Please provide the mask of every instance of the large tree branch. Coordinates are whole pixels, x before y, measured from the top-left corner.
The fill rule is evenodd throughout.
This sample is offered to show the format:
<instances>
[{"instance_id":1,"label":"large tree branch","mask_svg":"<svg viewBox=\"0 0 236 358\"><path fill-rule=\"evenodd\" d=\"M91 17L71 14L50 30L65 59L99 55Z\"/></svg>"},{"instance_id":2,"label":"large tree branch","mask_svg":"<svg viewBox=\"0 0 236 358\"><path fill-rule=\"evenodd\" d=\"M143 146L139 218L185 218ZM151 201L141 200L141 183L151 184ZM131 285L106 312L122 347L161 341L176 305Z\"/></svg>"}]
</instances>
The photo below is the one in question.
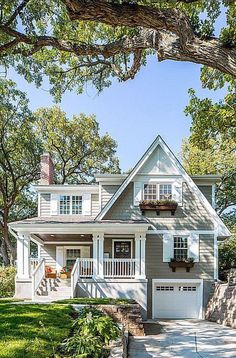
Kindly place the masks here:
<instances>
[{"instance_id":1,"label":"large tree branch","mask_svg":"<svg viewBox=\"0 0 236 358\"><path fill-rule=\"evenodd\" d=\"M178 9L161 9L129 3L116 4L103 0L60 0L65 4L71 21L79 20L100 22L113 26L124 26L139 29L139 35L132 37L125 37L112 43L104 44L89 44L78 40L74 41L65 40L49 36L32 36L26 35L5 25L0 25L0 30L14 39L0 47L0 53L4 56L11 54L20 54L23 56L31 56L45 47L56 48L58 51L71 53L79 57L100 56L106 59L111 58L116 55L125 54L134 54L134 60L133 64L128 72L124 73L110 62L103 64L111 67L114 72L123 80L134 77L141 65L141 57L144 49L154 49L157 53L159 61L169 59L177 61L186 61L206 65L236 77L236 48L232 48L224 46L217 38L202 39L196 36L193 31L186 15ZM191 0L182 1L185 3L192 2ZM91 67L91 62L88 61L88 67Z\"/></svg>"}]
</instances>

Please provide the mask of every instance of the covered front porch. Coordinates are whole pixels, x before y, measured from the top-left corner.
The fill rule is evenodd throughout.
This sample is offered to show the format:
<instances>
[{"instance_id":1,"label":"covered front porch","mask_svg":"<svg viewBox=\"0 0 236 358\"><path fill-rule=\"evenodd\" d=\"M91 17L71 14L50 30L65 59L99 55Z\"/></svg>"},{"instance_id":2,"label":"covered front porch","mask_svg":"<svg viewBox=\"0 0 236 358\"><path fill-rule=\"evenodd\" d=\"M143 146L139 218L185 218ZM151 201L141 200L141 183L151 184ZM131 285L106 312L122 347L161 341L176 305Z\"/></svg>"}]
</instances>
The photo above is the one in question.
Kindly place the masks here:
<instances>
[{"instance_id":1,"label":"covered front porch","mask_svg":"<svg viewBox=\"0 0 236 358\"><path fill-rule=\"evenodd\" d=\"M114 296L125 296L126 289L131 283L146 282L145 265L145 249L146 233L148 229L148 223L141 221L124 222L118 221L72 223L46 222L34 223L26 220L24 225L21 221L17 228L17 223L11 226L11 230L17 238L17 262L16 295L18 297L35 299L37 291L49 268L51 272L55 272L55 277L61 279L63 273L67 272L67 277L70 281L70 297L75 297L79 295L87 295L92 297L98 294L98 290L93 286L100 284L107 287L108 282L113 287L108 290ZM32 258L30 254L30 242L32 241L38 245L38 257ZM115 287L118 287L117 292Z\"/></svg>"}]
</instances>

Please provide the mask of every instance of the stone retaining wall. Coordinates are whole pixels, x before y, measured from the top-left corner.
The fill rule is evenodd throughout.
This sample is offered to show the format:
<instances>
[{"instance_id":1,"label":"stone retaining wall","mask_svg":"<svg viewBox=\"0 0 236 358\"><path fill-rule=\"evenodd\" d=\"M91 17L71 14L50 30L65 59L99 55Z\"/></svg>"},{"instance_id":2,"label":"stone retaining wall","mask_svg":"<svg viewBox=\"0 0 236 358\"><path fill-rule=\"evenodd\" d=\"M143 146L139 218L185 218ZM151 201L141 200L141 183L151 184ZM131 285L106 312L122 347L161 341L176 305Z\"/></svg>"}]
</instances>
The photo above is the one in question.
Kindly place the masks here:
<instances>
[{"instance_id":1,"label":"stone retaining wall","mask_svg":"<svg viewBox=\"0 0 236 358\"><path fill-rule=\"evenodd\" d=\"M100 305L95 307L99 309L110 316L117 322L123 325L124 326L124 330L129 332L129 334L139 336L143 336L145 335L142 320L140 306L137 304L128 304L126 305Z\"/></svg>"},{"instance_id":2,"label":"stone retaining wall","mask_svg":"<svg viewBox=\"0 0 236 358\"><path fill-rule=\"evenodd\" d=\"M213 295L208 304L206 312L206 319L210 321L217 322L217 323L232 327L232 328L236 328L236 285L220 284L216 284L215 286Z\"/></svg>"},{"instance_id":3,"label":"stone retaining wall","mask_svg":"<svg viewBox=\"0 0 236 358\"><path fill-rule=\"evenodd\" d=\"M110 343L110 353L109 358L127 358L127 354L128 354L127 350L128 344L128 332L126 331L124 331L124 327L121 325L119 325L121 330L121 337L118 339Z\"/></svg>"}]
</instances>

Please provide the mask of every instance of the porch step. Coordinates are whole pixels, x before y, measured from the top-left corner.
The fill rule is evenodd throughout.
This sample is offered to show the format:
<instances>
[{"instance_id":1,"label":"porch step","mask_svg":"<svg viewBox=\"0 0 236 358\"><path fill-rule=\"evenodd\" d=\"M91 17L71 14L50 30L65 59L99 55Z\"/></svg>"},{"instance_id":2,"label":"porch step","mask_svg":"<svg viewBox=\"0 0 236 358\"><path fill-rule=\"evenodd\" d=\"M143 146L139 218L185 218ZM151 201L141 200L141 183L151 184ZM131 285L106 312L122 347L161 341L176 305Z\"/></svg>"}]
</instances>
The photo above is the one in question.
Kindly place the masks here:
<instances>
[{"instance_id":1,"label":"porch step","mask_svg":"<svg viewBox=\"0 0 236 358\"><path fill-rule=\"evenodd\" d=\"M71 280L69 279L58 279L60 278L52 279L46 278L44 279L43 279L39 287L35 296L35 301L40 301L44 302L58 300L67 299L71 298Z\"/></svg>"}]
</instances>

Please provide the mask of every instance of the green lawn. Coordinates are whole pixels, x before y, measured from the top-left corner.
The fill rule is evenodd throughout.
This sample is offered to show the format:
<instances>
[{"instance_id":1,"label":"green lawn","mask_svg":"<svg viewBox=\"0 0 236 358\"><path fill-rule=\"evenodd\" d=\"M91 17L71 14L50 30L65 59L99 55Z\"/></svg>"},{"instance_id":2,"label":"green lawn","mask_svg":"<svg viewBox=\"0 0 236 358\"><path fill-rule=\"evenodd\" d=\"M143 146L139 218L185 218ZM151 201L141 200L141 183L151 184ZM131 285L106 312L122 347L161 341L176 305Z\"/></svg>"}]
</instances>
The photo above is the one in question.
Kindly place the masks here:
<instances>
[{"instance_id":1,"label":"green lawn","mask_svg":"<svg viewBox=\"0 0 236 358\"><path fill-rule=\"evenodd\" d=\"M1 302L0 307L0 358L42 358L51 357L53 352L53 346L56 347L63 339L67 337L71 326L72 320L70 316L72 312L72 308L69 306L53 304L49 305L27 304L14 304Z\"/></svg>"},{"instance_id":2,"label":"green lawn","mask_svg":"<svg viewBox=\"0 0 236 358\"><path fill-rule=\"evenodd\" d=\"M74 298L72 299L68 299L56 301L57 304L73 304L92 305L119 305L126 304L137 303L133 300L129 299L124 299L120 298L116 299L110 298Z\"/></svg>"}]
</instances>

